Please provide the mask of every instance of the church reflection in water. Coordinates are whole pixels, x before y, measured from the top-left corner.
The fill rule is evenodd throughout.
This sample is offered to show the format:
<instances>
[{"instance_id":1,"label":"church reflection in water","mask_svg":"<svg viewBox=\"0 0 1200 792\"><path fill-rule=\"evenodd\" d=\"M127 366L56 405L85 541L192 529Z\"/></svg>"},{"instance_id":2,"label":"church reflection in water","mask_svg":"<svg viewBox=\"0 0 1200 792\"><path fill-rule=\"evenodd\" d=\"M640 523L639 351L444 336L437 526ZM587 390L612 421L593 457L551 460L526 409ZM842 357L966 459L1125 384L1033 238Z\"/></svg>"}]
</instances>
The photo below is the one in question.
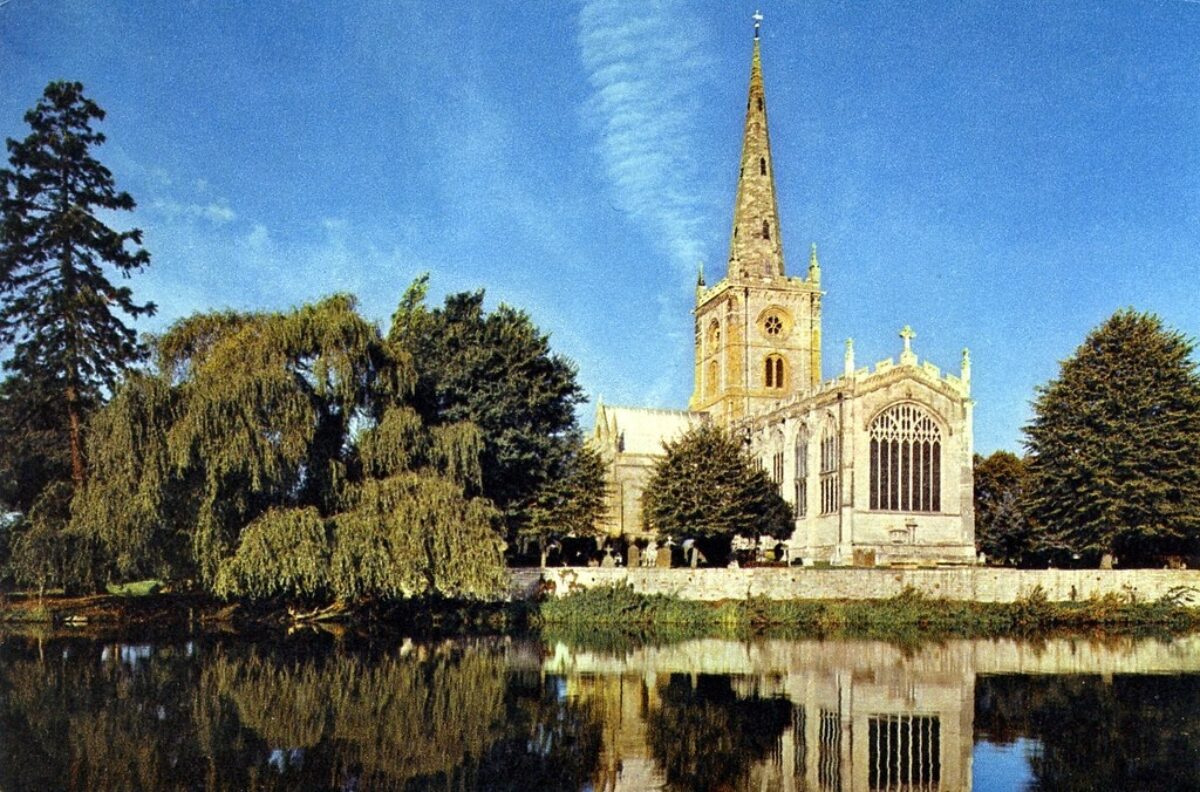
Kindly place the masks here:
<instances>
[{"instance_id":1,"label":"church reflection in water","mask_svg":"<svg viewBox=\"0 0 1200 792\"><path fill-rule=\"evenodd\" d=\"M702 641L667 648L635 650L621 660L562 648L545 663L548 671L562 673L568 695L598 707L604 727L595 789L610 792L664 788L674 790L759 790L766 792L965 792L972 790L977 675L985 682L998 674L1066 674L1101 679L1117 670L1162 673L1195 672L1200 656L1167 644L1117 642L1107 646L1058 640L1034 647L1012 641L952 642L909 652L878 642L788 642L748 644Z\"/></svg>"},{"instance_id":2,"label":"church reflection in water","mask_svg":"<svg viewBox=\"0 0 1200 792\"><path fill-rule=\"evenodd\" d=\"M833 671L799 672L758 677L678 674L579 675L569 680L568 694L602 705L604 728L597 791L652 790L666 784L672 789L740 789L778 792L876 790L891 792L970 791L974 698L972 678L922 673L900 668L858 674Z\"/></svg>"},{"instance_id":3,"label":"church reflection in water","mask_svg":"<svg viewBox=\"0 0 1200 792\"><path fill-rule=\"evenodd\" d=\"M756 639L748 642L704 640L596 651L553 640L503 638L388 642L360 636L296 635L282 641L248 641L232 636L197 636L182 642L131 644L79 637L0 636L0 722L7 750L0 750L0 789L404 790L408 792L641 792L960 792L997 771L982 744L1033 747L1017 758L1024 778L1006 789L1200 789L1200 635L1161 640L950 641L903 648L881 642Z\"/></svg>"}]
</instances>

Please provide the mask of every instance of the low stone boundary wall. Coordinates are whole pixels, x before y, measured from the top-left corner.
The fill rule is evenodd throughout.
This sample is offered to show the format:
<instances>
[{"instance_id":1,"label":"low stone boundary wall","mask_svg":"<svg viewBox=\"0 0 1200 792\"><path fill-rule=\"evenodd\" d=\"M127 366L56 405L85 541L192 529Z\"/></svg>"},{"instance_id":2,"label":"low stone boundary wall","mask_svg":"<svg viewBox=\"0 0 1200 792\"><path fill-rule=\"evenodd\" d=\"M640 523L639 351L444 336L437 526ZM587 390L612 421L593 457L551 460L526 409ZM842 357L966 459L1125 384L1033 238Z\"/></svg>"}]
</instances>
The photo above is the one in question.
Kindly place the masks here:
<instances>
[{"instance_id":1,"label":"low stone boundary wall","mask_svg":"<svg viewBox=\"0 0 1200 792\"><path fill-rule=\"evenodd\" d=\"M1153 601L1182 586L1196 589L1189 603L1200 606L1200 570L1025 570L979 567L933 569L827 568L646 568L549 567L512 570L513 597L528 598L545 591L559 597L576 590L625 583L641 594L670 594L682 599L706 601L760 597L771 599L887 599L910 587L932 598L985 602L1014 602L1040 587L1051 601L1081 600L1111 594L1136 597L1137 601Z\"/></svg>"}]
</instances>

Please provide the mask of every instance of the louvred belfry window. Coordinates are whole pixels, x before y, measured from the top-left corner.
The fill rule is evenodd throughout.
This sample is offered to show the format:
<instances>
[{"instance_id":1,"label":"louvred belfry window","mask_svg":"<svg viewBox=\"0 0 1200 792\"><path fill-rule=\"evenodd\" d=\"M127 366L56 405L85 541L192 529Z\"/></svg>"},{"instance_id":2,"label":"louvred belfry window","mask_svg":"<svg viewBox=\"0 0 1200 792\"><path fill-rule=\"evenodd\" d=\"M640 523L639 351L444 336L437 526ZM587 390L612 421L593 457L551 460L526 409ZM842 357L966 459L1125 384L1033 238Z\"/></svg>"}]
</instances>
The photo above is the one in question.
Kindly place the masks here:
<instances>
[{"instance_id":1,"label":"louvred belfry window","mask_svg":"<svg viewBox=\"0 0 1200 792\"><path fill-rule=\"evenodd\" d=\"M870 445L870 508L874 510L914 512L940 512L940 462L942 443L941 430L927 411L915 404L903 403L891 406L874 419L869 427Z\"/></svg>"}]
</instances>

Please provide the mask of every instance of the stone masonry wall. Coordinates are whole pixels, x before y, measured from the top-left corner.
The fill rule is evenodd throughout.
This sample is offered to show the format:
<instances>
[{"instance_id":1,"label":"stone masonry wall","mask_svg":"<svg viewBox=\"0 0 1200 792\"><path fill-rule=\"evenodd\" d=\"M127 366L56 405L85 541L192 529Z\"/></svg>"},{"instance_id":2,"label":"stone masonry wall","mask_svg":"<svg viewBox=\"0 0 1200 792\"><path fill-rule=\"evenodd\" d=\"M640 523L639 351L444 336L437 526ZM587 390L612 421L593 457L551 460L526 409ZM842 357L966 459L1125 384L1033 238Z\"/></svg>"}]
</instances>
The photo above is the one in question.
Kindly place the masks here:
<instances>
[{"instance_id":1,"label":"stone masonry wall","mask_svg":"<svg viewBox=\"0 0 1200 792\"><path fill-rule=\"evenodd\" d=\"M1134 596L1139 601L1153 601L1180 587L1191 587L1197 591L1190 604L1200 605L1200 570L1024 570L978 567L917 570L837 568L707 568L691 569L562 567L558 568L512 569L513 597L529 597L540 589L562 596L572 591L615 584L627 584L641 594L670 594L686 600L714 601L752 596L773 599L886 599L910 587L932 598L986 602L1013 602L1041 586L1050 601L1068 601L1112 594Z\"/></svg>"}]
</instances>

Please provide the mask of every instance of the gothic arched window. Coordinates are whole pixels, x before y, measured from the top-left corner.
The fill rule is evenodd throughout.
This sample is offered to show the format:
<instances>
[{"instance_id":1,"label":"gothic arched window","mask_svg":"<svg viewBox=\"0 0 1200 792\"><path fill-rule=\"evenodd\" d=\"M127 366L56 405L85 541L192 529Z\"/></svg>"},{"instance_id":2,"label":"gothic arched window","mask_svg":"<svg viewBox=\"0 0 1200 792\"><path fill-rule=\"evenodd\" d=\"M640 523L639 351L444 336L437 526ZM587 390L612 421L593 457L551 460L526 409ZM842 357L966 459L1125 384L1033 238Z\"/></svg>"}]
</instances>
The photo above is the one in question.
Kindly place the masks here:
<instances>
[{"instance_id":1,"label":"gothic arched window","mask_svg":"<svg viewBox=\"0 0 1200 792\"><path fill-rule=\"evenodd\" d=\"M772 470L771 477L776 486L777 492L782 496L784 473L784 438L781 430L776 429L772 436L771 442L772 454Z\"/></svg>"},{"instance_id":2,"label":"gothic arched window","mask_svg":"<svg viewBox=\"0 0 1200 792\"><path fill-rule=\"evenodd\" d=\"M719 383L719 366L717 360L711 360L708 365L708 374L706 383L706 393L711 396L717 392Z\"/></svg>"},{"instance_id":3,"label":"gothic arched window","mask_svg":"<svg viewBox=\"0 0 1200 792\"><path fill-rule=\"evenodd\" d=\"M798 431L795 442L795 490L794 513L796 517L804 517L807 512L808 447L809 441L807 428L802 426Z\"/></svg>"},{"instance_id":4,"label":"gothic arched window","mask_svg":"<svg viewBox=\"0 0 1200 792\"><path fill-rule=\"evenodd\" d=\"M760 157L760 175L767 175L767 169L766 162L765 158Z\"/></svg>"},{"instance_id":5,"label":"gothic arched window","mask_svg":"<svg viewBox=\"0 0 1200 792\"><path fill-rule=\"evenodd\" d=\"M829 514L835 512L840 508L840 445L837 427L830 421L823 429L820 448L821 456L820 482L821 486L821 514Z\"/></svg>"},{"instance_id":6,"label":"gothic arched window","mask_svg":"<svg viewBox=\"0 0 1200 792\"><path fill-rule=\"evenodd\" d=\"M764 362L764 380L766 388L777 389L783 389L785 384L784 365L783 359L777 355L769 355Z\"/></svg>"},{"instance_id":7,"label":"gothic arched window","mask_svg":"<svg viewBox=\"0 0 1200 792\"><path fill-rule=\"evenodd\" d=\"M765 219L762 224L762 238L766 240L770 240L770 231L769 222Z\"/></svg>"},{"instance_id":8,"label":"gothic arched window","mask_svg":"<svg viewBox=\"0 0 1200 792\"><path fill-rule=\"evenodd\" d=\"M913 403L901 403L889 407L874 419L869 427L870 445L870 508L874 510L926 512L940 512L940 479L941 431L927 411Z\"/></svg>"}]
</instances>

